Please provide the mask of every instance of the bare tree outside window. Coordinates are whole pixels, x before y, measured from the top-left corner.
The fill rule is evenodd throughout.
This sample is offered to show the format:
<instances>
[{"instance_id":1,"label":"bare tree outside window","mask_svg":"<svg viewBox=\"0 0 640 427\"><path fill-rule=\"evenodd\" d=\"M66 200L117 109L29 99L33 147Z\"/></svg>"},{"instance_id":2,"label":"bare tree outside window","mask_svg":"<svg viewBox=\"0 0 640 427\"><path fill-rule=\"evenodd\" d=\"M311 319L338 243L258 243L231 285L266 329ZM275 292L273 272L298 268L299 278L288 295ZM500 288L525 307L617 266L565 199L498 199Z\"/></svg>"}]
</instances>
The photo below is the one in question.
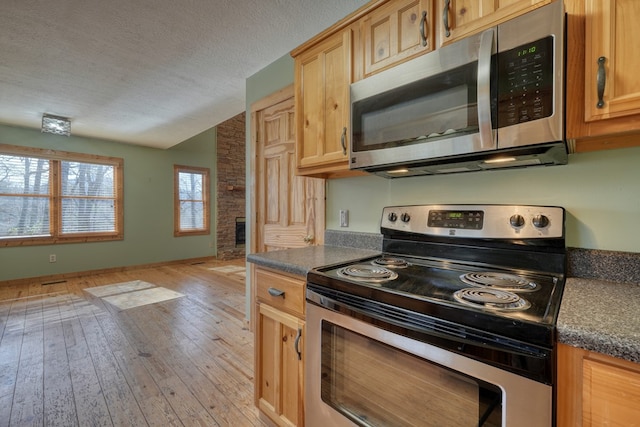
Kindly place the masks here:
<instances>
[{"instance_id":1,"label":"bare tree outside window","mask_svg":"<svg viewBox=\"0 0 640 427\"><path fill-rule=\"evenodd\" d=\"M50 236L50 220L49 216L50 202L49 190L50 186L49 178L50 164L46 159L0 154L0 237L33 236Z\"/></svg>"},{"instance_id":2,"label":"bare tree outside window","mask_svg":"<svg viewBox=\"0 0 640 427\"><path fill-rule=\"evenodd\" d=\"M175 220L174 235L178 236L200 234L209 234L210 230L209 221L210 216L209 211L209 169L175 165L174 170L175 179L174 198L175 205L174 210Z\"/></svg>"},{"instance_id":3,"label":"bare tree outside window","mask_svg":"<svg viewBox=\"0 0 640 427\"><path fill-rule=\"evenodd\" d=\"M0 246L43 244L119 239L123 238L122 221L123 216L122 203L122 159L50 150L44 150L0 144Z\"/></svg>"}]
</instances>

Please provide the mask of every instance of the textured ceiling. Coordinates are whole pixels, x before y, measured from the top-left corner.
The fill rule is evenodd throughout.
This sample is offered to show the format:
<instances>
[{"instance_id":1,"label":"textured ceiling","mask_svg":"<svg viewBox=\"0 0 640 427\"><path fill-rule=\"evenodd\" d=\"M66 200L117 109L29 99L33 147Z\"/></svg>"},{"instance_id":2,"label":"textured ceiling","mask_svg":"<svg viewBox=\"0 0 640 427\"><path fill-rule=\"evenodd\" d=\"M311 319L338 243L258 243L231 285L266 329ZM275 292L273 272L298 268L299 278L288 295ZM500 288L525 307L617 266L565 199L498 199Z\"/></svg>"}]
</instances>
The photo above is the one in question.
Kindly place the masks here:
<instances>
[{"instance_id":1,"label":"textured ceiling","mask_svg":"<svg viewBox=\"0 0 640 427\"><path fill-rule=\"evenodd\" d=\"M245 110L245 79L364 4L364 0L169 0L2 0L0 19L0 123L39 129L43 112L71 118L73 135L95 137L160 148L169 148Z\"/></svg>"}]
</instances>

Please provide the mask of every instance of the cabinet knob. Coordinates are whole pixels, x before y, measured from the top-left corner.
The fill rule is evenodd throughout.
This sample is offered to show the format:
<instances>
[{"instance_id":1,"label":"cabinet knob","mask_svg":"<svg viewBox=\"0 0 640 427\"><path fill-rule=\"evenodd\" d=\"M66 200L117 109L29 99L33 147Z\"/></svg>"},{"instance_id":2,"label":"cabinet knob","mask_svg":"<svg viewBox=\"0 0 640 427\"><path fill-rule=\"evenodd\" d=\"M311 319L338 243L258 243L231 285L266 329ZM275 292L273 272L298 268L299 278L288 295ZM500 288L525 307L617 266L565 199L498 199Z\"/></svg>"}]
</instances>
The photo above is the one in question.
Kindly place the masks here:
<instances>
[{"instance_id":1,"label":"cabinet knob","mask_svg":"<svg viewBox=\"0 0 640 427\"><path fill-rule=\"evenodd\" d=\"M295 336L294 344L294 348L297 354L298 358L298 360L301 360L301 351L299 347L301 336L302 338L302 329L300 328L298 328L296 338Z\"/></svg>"},{"instance_id":2,"label":"cabinet knob","mask_svg":"<svg viewBox=\"0 0 640 427\"><path fill-rule=\"evenodd\" d=\"M305 243L309 243L313 242L314 238L314 236L312 235L308 235L304 237L303 240Z\"/></svg>"},{"instance_id":3,"label":"cabinet knob","mask_svg":"<svg viewBox=\"0 0 640 427\"><path fill-rule=\"evenodd\" d=\"M597 85L597 89L598 101L596 107L599 109L603 108L605 104L603 99L606 82L606 72L605 67L606 57L602 56L598 58Z\"/></svg>"},{"instance_id":4,"label":"cabinet knob","mask_svg":"<svg viewBox=\"0 0 640 427\"><path fill-rule=\"evenodd\" d=\"M449 23L449 12L450 0L445 0L443 10L443 17L442 15L443 23L443 27L445 31L445 36L448 37L451 35Z\"/></svg>"},{"instance_id":5,"label":"cabinet knob","mask_svg":"<svg viewBox=\"0 0 640 427\"><path fill-rule=\"evenodd\" d=\"M422 46L426 46L427 44L427 30L426 26L427 22L427 13L428 12L424 11L422 13L422 17L420 23L420 34L422 42Z\"/></svg>"},{"instance_id":6,"label":"cabinet knob","mask_svg":"<svg viewBox=\"0 0 640 427\"><path fill-rule=\"evenodd\" d=\"M344 127L341 136L341 144L343 152L343 155L346 155L347 153L346 139L347 127Z\"/></svg>"},{"instance_id":7,"label":"cabinet knob","mask_svg":"<svg viewBox=\"0 0 640 427\"><path fill-rule=\"evenodd\" d=\"M284 299L285 293L285 292L276 288L271 287L267 289L269 294L270 295L274 297L283 297Z\"/></svg>"}]
</instances>

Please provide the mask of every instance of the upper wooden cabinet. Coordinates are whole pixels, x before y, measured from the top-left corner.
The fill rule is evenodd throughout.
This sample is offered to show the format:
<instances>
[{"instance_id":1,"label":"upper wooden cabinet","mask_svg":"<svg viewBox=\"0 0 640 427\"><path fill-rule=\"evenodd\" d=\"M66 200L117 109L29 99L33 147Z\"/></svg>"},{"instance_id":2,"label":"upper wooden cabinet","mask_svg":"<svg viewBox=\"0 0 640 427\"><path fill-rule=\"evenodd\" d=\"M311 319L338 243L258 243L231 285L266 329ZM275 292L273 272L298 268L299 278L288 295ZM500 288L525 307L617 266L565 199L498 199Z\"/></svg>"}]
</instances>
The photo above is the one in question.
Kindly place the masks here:
<instances>
[{"instance_id":1,"label":"upper wooden cabinet","mask_svg":"<svg viewBox=\"0 0 640 427\"><path fill-rule=\"evenodd\" d=\"M633 0L567 0L565 4L568 15L568 43L567 74L569 78L567 84L567 136L577 152L638 145L640 141L640 82L636 74L640 68L640 58L634 50L640 43L640 31L636 21L640 14L640 2Z\"/></svg>"},{"instance_id":2,"label":"upper wooden cabinet","mask_svg":"<svg viewBox=\"0 0 640 427\"><path fill-rule=\"evenodd\" d=\"M398 1L392 1L370 12L362 21L360 40L360 46L355 46L354 50L362 49L364 76L356 75L355 79L368 76L374 73L421 54L431 51L435 48L433 2L429 0L402 0ZM353 60L359 60L356 55Z\"/></svg>"},{"instance_id":3,"label":"upper wooden cabinet","mask_svg":"<svg viewBox=\"0 0 640 427\"><path fill-rule=\"evenodd\" d=\"M640 365L635 363L565 345L559 343L558 351L557 427L595 426L629 426L638 425L640 417Z\"/></svg>"},{"instance_id":4,"label":"upper wooden cabinet","mask_svg":"<svg viewBox=\"0 0 640 427\"><path fill-rule=\"evenodd\" d=\"M295 63L295 114L297 122L297 138L296 151L298 173L304 175L324 177L336 170L349 170L347 161L349 126L349 86L351 82L351 29L347 28L328 37L311 48L294 57Z\"/></svg>"},{"instance_id":5,"label":"upper wooden cabinet","mask_svg":"<svg viewBox=\"0 0 640 427\"><path fill-rule=\"evenodd\" d=\"M640 68L640 56L635 50L640 43L640 32L638 28L638 18L640 18L640 3L636 0L590 0L585 2L585 73L586 121L601 120L640 113L640 80L636 74Z\"/></svg>"},{"instance_id":6,"label":"upper wooden cabinet","mask_svg":"<svg viewBox=\"0 0 640 427\"><path fill-rule=\"evenodd\" d=\"M439 10L441 14L441 20L439 24L441 44L446 44L488 27L518 16L550 2L553 0L438 0Z\"/></svg>"},{"instance_id":7,"label":"upper wooden cabinet","mask_svg":"<svg viewBox=\"0 0 640 427\"><path fill-rule=\"evenodd\" d=\"M416 0L376 0L369 3L291 52L295 65L296 164L298 175L326 178L360 175L364 172L350 171L348 155L350 140L350 83L359 80L435 49L440 45L469 35L547 4L553 0ZM439 44L435 39L439 33Z\"/></svg>"}]
</instances>

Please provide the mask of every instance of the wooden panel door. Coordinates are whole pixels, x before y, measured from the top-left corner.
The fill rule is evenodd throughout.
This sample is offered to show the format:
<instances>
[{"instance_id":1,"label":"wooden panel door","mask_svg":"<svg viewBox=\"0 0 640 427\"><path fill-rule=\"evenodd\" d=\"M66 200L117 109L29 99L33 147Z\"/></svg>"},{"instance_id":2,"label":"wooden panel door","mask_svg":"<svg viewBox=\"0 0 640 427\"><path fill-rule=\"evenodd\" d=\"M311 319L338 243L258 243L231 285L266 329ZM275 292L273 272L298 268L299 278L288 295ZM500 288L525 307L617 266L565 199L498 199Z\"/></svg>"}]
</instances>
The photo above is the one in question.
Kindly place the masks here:
<instances>
[{"instance_id":1,"label":"wooden panel door","mask_svg":"<svg viewBox=\"0 0 640 427\"><path fill-rule=\"evenodd\" d=\"M295 152L296 137L293 92L289 87L290 97L275 100L275 103L255 112L254 117L256 144L256 201L257 241L253 251L258 252L302 247L313 244L323 244L324 222L324 179L297 176Z\"/></svg>"},{"instance_id":2,"label":"wooden panel door","mask_svg":"<svg viewBox=\"0 0 640 427\"><path fill-rule=\"evenodd\" d=\"M297 167L300 174L320 176L320 174L337 170L348 170L347 153L347 139L349 123L349 85L351 81L351 70L350 61L351 29L346 29L332 35L308 50L295 57L296 112L298 123Z\"/></svg>"},{"instance_id":3,"label":"wooden panel door","mask_svg":"<svg viewBox=\"0 0 640 427\"><path fill-rule=\"evenodd\" d=\"M364 70L365 77L416 56L433 50L435 46L434 39L434 29L433 2L429 0L403 0L389 3L373 11L363 20Z\"/></svg>"},{"instance_id":4,"label":"wooden panel door","mask_svg":"<svg viewBox=\"0 0 640 427\"><path fill-rule=\"evenodd\" d=\"M591 121L631 115L640 113L640 80L637 75L640 65L640 55L635 51L640 44L640 28L637 23L640 16L640 2L636 0L587 0L585 4L585 96L586 100L585 121ZM598 75L604 78L600 98L598 87Z\"/></svg>"},{"instance_id":5,"label":"wooden panel door","mask_svg":"<svg viewBox=\"0 0 640 427\"><path fill-rule=\"evenodd\" d=\"M262 303L258 305L257 312L256 335L256 400L260 410L279 426L300 426L304 425L303 370L303 357L302 353L304 332L304 321Z\"/></svg>"},{"instance_id":6,"label":"wooden panel door","mask_svg":"<svg viewBox=\"0 0 640 427\"><path fill-rule=\"evenodd\" d=\"M446 44L491 26L523 14L545 4L551 3L552 0L440 0L439 3L442 14L440 24L441 44Z\"/></svg>"}]
</instances>

